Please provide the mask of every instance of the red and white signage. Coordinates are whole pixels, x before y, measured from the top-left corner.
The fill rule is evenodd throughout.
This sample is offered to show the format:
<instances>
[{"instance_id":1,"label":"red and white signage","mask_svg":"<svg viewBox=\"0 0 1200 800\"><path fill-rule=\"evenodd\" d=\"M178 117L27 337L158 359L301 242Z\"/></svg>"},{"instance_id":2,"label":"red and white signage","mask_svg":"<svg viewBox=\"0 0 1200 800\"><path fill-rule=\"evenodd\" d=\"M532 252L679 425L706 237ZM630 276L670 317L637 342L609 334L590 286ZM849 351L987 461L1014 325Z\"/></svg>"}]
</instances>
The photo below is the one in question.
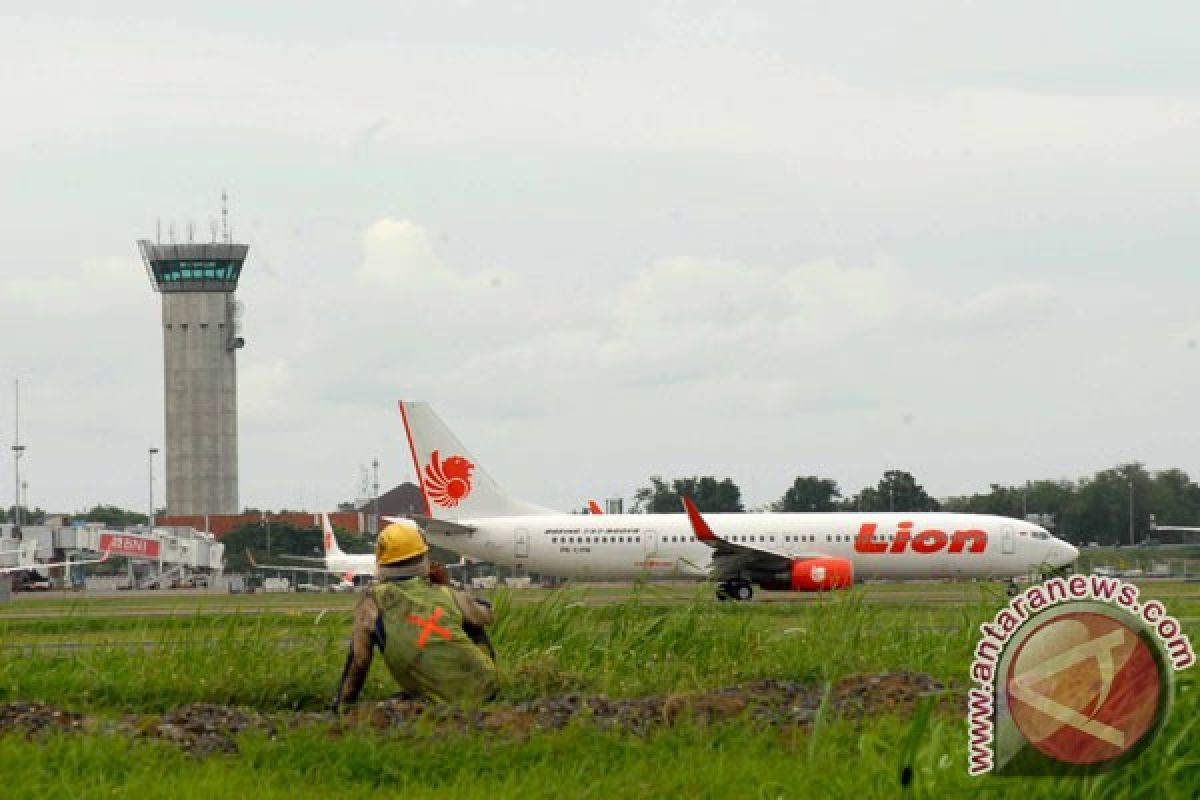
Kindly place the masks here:
<instances>
[{"instance_id":1,"label":"red and white signage","mask_svg":"<svg viewBox=\"0 0 1200 800\"><path fill-rule=\"evenodd\" d=\"M158 558L160 551L160 542L156 539L122 534L104 533L100 535L99 549L103 552L108 552L114 555L148 558Z\"/></svg>"}]
</instances>

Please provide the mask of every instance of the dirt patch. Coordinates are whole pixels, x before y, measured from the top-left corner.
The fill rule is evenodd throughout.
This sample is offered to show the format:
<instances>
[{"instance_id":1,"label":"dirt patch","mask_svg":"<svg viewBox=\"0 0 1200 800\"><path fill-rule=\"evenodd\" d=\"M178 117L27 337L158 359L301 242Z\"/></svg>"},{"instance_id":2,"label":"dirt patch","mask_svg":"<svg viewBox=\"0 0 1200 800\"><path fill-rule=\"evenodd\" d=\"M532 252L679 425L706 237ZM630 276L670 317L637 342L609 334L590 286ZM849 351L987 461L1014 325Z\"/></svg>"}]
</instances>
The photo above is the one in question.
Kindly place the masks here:
<instances>
[{"instance_id":1,"label":"dirt patch","mask_svg":"<svg viewBox=\"0 0 1200 800\"><path fill-rule=\"evenodd\" d=\"M87 720L84 715L61 710L44 703L17 703L0 704L0 734L14 732L32 736L56 731L79 732L84 730Z\"/></svg>"},{"instance_id":2,"label":"dirt patch","mask_svg":"<svg viewBox=\"0 0 1200 800\"><path fill-rule=\"evenodd\" d=\"M781 680L760 680L723 689L627 699L565 694L522 703L470 709L431 704L405 696L359 705L340 717L327 713L266 714L255 710L208 704L187 704L162 715L127 715L114 722L65 711L41 703L13 703L0 706L0 736L10 732L34 738L52 731L75 732L98 730L170 742L197 756L236 753L238 735L253 731L272 737L289 728L325 724L333 733L365 726L381 731L489 731L521 738L537 730L559 730L576 721L644 736L655 728L687 721L706 725L749 716L757 725L791 729L809 727L823 708L832 719L865 719L880 715L910 715L921 697L943 691L943 686L928 675L916 673L876 673L844 677L830 686Z\"/></svg>"},{"instance_id":3,"label":"dirt patch","mask_svg":"<svg viewBox=\"0 0 1200 800\"><path fill-rule=\"evenodd\" d=\"M706 691L627 699L571 694L552 696L518 704L473 710L431 705L404 696L359 706L342 717L343 724L365 724L381 730L420 726L436 729L491 730L521 735L533 730L558 730L578 719L605 728L645 734L655 727L690 720L704 725L749 715L759 724L782 727L806 726L816 718L826 697L825 685L772 679L755 681L733 687ZM921 697L941 692L944 687L928 675L913 673L877 673L844 677L828 688L827 714L840 719L861 719L883 714L910 715Z\"/></svg>"}]
</instances>

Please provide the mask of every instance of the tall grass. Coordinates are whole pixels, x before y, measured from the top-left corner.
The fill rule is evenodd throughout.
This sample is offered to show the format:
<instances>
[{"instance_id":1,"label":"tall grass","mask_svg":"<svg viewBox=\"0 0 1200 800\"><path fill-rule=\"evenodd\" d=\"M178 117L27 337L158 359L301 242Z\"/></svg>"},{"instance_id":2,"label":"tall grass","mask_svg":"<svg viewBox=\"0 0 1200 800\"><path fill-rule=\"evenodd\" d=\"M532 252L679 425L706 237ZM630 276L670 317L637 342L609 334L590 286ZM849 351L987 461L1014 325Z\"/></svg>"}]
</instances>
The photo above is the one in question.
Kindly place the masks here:
<instances>
[{"instance_id":1,"label":"tall grass","mask_svg":"<svg viewBox=\"0 0 1200 800\"><path fill-rule=\"evenodd\" d=\"M642 738L579 724L526 739L483 733L405 733L403 740L357 728L335 733L322 727L282 731L273 741L252 733L240 738L238 756L196 760L167 745L99 734L56 736L40 743L0 736L0 796L45 793L74 797L374 797L621 796L856 797L1189 798L1200 796L1200 693L1191 673L1181 677L1175 711L1153 749L1119 772L1087 779L968 778L965 769L966 726L959 716L940 712L914 719L886 716L855 724L824 717L809 732L754 729L749 723L678 724ZM633 696L729 685L760 677L826 683L859 671L922 671L947 683L964 684L979 622L991 616L1004 598L987 596L968 606L877 605L859 590L800 604L715 604L703 587L687 602L651 586L638 589L625 602L596 606L587 592L567 591L530 596L501 592L495 596L503 701L518 701L561 691ZM166 617L100 618L77 609L49 621L0 621L0 646L0 702L38 700L107 717L133 711L155 713L187 702L214 702L274 710L323 708L331 695L344 657L350 615L345 610L320 615L289 610L257 616L183 613ZM385 669L375 667L365 697L382 698L394 690ZM80 639L88 646L63 651L60 643ZM912 779L907 789L900 782L906 766ZM1195 622L1184 623L1195 639Z\"/></svg>"}]
</instances>

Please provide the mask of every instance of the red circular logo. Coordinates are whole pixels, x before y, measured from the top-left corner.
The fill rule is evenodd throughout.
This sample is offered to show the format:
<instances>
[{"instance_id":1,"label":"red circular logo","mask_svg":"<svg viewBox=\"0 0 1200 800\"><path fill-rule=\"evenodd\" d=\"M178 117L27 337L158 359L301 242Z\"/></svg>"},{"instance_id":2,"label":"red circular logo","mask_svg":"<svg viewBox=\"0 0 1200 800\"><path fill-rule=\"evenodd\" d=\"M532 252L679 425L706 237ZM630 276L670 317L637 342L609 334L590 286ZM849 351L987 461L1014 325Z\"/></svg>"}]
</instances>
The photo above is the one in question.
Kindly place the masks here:
<instances>
[{"instance_id":1,"label":"red circular logo","mask_svg":"<svg viewBox=\"0 0 1200 800\"><path fill-rule=\"evenodd\" d=\"M1005 685L1011 717L1025 740L1048 757L1067 764L1092 765L1116 759L1133 749L1153 727L1161 705L1167 700L1161 668L1143 635L1118 618L1100 612L1080 611L1061 614L1039 625L1021 641L1009 665Z\"/></svg>"},{"instance_id":2,"label":"red circular logo","mask_svg":"<svg viewBox=\"0 0 1200 800\"><path fill-rule=\"evenodd\" d=\"M442 460L438 449L431 452L430 462L424 467L425 488L429 498L439 505L445 507L456 507L472 490L471 475L475 465L464 457L455 455Z\"/></svg>"}]
</instances>

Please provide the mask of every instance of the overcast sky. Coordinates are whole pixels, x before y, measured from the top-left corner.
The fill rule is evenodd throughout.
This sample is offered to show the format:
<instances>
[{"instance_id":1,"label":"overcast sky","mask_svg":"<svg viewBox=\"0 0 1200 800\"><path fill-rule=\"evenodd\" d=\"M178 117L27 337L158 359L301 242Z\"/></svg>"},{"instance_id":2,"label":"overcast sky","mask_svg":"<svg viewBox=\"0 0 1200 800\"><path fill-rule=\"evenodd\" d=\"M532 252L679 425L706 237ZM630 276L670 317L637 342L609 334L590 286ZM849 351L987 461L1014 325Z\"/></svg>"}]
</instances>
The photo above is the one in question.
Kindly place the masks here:
<instances>
[{"instance_id":1,"label":"overcast sky","mask_svg":"<svg viewBox=\"0 0 1200 800\"><path fill-rule=\"evenodd\" d=\"M148 446L163 443L161 311L134 246L171 220L206 233L227 187L235 238L251 245L241 284L247 346L239 354L241 503L258 507L324 508L357 495L359 468L377 456L384 486L414 478L395 401L427 399L502 486L529 500L566 510L596 497L628 496L652 474L732 476L750 507L776 500L798 473L834 477L849 494L893 468L909 469L936 496L985 490L989 483L1082 476L1129 459L1199 473L1200 179L1200 5L1183 3L487 3L265 4L43 3L7 13L0 31L0 438L0 499L12 503L13 379L20 379L29 504L69 512L100 502L146 507Z\"/></svg>"}]
</instances>

